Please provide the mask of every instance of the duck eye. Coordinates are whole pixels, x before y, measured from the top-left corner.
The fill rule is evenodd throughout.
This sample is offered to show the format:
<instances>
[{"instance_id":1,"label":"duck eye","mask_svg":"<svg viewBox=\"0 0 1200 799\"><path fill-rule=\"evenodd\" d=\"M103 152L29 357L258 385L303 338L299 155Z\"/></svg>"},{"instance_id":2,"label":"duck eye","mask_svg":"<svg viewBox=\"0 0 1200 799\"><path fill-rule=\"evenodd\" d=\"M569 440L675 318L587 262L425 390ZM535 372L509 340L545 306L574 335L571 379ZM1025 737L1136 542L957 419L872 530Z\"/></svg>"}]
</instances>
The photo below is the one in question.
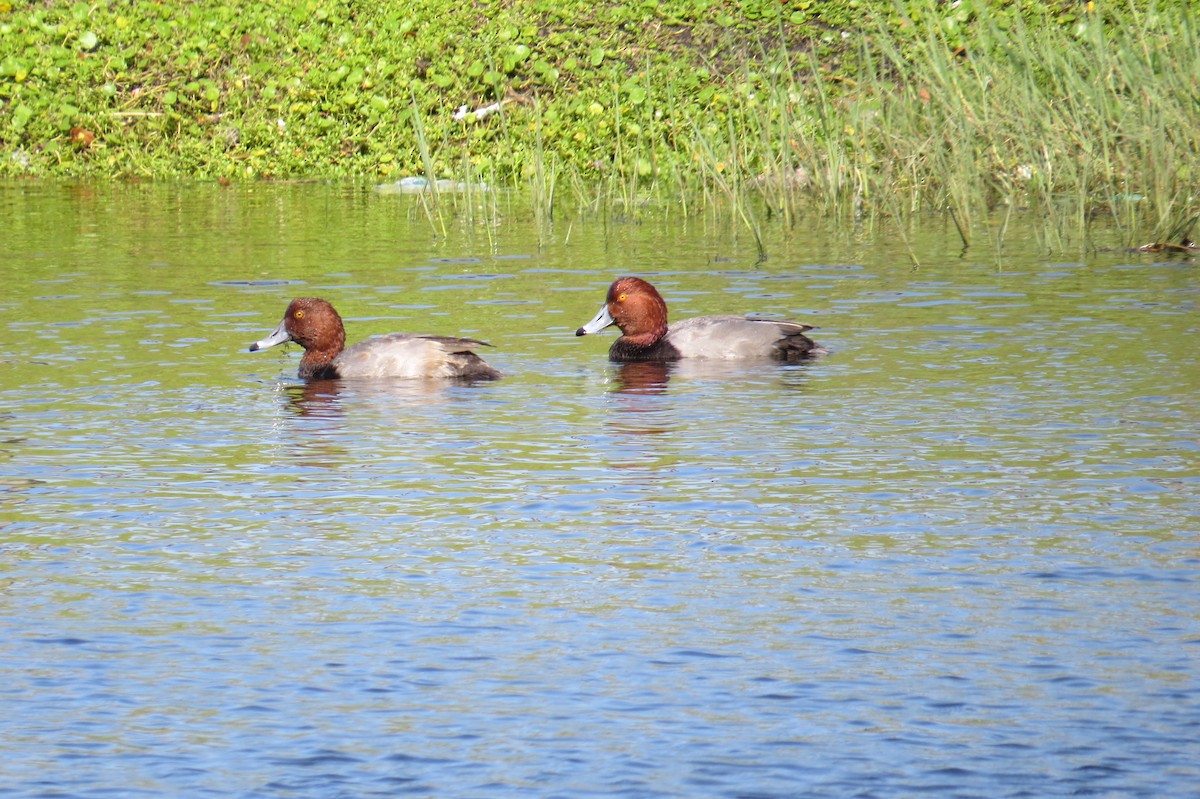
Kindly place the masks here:
<instances>
[{"instance_id":1,"label":"duck eye","mask_svg":"<svg viewBox=\"0 0 1200 799\"><path fill-rule=\"evenodd\" d=\"M618 300L619 302L623 302L626 300L626 296L628 296L624 293L622 293L618 296Z\"/></svg>"},{"instance_id":2,"label":"duck eye","mask_svg":"<svg viewBox=\"0 0 1200 799\"><path fill-rule=\"evenodd\" d=\"M298 310L294 312L294 318L297 319L302 319L304 316L304 311L300 310Z\"/></svg>"}]
</instances>

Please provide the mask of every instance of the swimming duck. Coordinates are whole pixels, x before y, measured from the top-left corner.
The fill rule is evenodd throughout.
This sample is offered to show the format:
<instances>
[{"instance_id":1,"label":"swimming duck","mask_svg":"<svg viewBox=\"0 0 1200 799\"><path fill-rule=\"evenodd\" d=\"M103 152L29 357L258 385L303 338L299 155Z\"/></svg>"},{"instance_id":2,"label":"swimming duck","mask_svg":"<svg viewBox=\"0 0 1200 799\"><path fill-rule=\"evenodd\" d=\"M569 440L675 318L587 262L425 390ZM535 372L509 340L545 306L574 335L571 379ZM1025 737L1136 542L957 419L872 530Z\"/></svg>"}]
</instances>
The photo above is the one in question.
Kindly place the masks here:
<instances>
[{"instance_id":1,"label":"swimming duck","mask_svg":"<svg viewBox=\"0 0 1200 799\"><path fill-rule=\"evenodd\" d=\"M277 328L267 337L250 345L250 352L262 350L291 340L306 349L299 366L298 377L308 380L379 378L497 379L502 375L473 351L488 344L475 339L406 333L379 335L345 349L345 332L341 317L328 301L318 298L297 298L292 300Z\"/></svg>"},{"instance_id":2,"label":"swimming duck","mask_svg":"<svg viewBox=\"0 0 1200 799\"><path fill-rule=\"evenodd\" d=\"M622 277L611 283L605 303L594 318L575 332L577 336L594 334L613 324L618 326L622 334L611 346L609 356L612 361L671 361L685 358L732 359L768 358L789 362L802 360L824 351L804 334L813 326L796 322L723 315L695 317L668 325L666 303L653 285L638 277Z\"/></svg>"}]
</instances>

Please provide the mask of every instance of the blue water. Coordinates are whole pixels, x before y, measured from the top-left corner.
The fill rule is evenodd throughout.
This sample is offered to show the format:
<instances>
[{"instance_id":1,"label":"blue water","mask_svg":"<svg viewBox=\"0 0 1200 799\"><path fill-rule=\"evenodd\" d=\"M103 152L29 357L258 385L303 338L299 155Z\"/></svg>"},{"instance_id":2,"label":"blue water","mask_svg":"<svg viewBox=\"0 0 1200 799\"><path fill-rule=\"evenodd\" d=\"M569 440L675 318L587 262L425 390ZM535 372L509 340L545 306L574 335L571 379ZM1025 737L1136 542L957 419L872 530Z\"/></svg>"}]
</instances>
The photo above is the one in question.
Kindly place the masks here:
<instances>
[{"instance_id":1,"label":"blue water","mask_svg":"<svg viewBox=\"0 0 1200 799\"><path fill-rule=\"evenodd\" d=\"M1031 250L960 255L956 237L938 225L915 239L920 269L880 234L770 230L766 262L734 231L580 221L547 230L515 218L488 232L465 220L445 236L404 197L344 186L80 187L0 185L0 207L10 225L0 256L0 797L913 797L1191 797L1200 783L1200 552L1197 548L1200 275L1194 262L1112 251L1067 262ZM750 311L808 321L831 355L801 366L649 369L608 364L609 336L574 338L617 274L642 274L662 288L674 315ZM506 379L486 385L361 384L307 389L294 379L298 351L246 352L297 294L326 295L345 315L351 340L394 329L482 336Z\"/></svg>"}]
</instances>

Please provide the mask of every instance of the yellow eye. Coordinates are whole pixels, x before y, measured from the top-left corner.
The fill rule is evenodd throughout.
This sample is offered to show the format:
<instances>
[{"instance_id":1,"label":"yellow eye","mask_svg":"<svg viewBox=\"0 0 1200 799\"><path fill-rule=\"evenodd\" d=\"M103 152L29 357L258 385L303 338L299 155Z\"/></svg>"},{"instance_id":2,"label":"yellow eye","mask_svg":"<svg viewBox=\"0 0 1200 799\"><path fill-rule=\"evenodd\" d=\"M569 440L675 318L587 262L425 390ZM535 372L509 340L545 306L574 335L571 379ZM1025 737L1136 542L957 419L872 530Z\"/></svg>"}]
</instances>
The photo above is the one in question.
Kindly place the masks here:
<instances>
[{"instance_id":1,"label":"yellow eye","mask_svg":"<svg viewBox=\"0 0 1200 799\"><path fill-rule=\"evenodd\" d=\"M300 310L298 310L294 312L294 318L297 319L302 319L304 316L304 311Z\"/></svg>"},{"instance_id":2,"label":"yellow eye","mask_svg":"<svg viewBox=\"0 0 1200 799\"><path fill-rule=\"evenodd\" d=\"M625 301L627 296L625 293L621 293L618 297L618 301L621 302Z\"/></svg>"}]
</instances>

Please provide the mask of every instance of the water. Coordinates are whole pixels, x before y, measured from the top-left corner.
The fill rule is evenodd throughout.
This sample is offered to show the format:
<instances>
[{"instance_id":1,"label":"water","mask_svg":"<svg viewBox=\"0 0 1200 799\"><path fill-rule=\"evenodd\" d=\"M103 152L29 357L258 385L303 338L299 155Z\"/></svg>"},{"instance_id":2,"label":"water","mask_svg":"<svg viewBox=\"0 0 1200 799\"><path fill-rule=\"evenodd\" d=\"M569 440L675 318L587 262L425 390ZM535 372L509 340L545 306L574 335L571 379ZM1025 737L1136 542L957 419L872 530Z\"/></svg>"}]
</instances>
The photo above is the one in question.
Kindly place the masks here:
<instances>
[{"instance_id":1,"label":"water","mask_svg":"<svg viewBox=\"0 0 1200 799\"><path fill-rule=\"evenodd\" d=\"M430 224L416 199L343 186L176 187L0 185L0 346L0 797L581 797L906 797L1187 796L1200 784L1200 602L1197 598L1198 275L1195 262L1115 252L1067 262L1028 249L960 256L954 232L933 225L918 237L919 271L885 234L817 227L769 231L767 262L735 231L692 225L577 220L544 230L515 218L494 225ZM575 339L615 275L643 274L662 288L674 316L749 311L810 321L831 356L803 366L656 369L607 363L608 335ZM398 329L485 337L504 381L475 386L353 385L308 390L294 379L298 351L245 352L276 324L290 296L328 296L346 317L350 340Z\"/></svg>"}]
</instances>

